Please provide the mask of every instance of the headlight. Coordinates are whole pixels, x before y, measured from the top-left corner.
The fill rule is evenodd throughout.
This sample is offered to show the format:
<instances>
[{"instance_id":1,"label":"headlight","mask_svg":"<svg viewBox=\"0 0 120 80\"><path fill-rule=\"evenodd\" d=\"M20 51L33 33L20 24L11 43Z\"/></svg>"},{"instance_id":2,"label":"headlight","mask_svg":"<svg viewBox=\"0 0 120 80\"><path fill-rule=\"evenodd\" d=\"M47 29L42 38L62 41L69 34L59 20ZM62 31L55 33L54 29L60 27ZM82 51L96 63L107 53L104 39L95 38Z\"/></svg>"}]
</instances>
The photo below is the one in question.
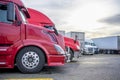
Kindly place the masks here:
<instances>
[{"instance_id":1,"label":"headlight","mask_svg":"<svg viewBox=\"0 0 120 80\"><path fill-rule=\"evenodd\" d=\"M58 45L56 43L54 46L57 52L61 54L65 54L64 50Z\"/></svg>"},{"instance_id":2,"label":"headlight","mask_svg":"<svg viewBox=\"0 0 120 80\"><path fill-rule=\"evenodd\" d=\"M77 49L80 50L80 46L76 45Z\"/></svg>"}]
</instances>

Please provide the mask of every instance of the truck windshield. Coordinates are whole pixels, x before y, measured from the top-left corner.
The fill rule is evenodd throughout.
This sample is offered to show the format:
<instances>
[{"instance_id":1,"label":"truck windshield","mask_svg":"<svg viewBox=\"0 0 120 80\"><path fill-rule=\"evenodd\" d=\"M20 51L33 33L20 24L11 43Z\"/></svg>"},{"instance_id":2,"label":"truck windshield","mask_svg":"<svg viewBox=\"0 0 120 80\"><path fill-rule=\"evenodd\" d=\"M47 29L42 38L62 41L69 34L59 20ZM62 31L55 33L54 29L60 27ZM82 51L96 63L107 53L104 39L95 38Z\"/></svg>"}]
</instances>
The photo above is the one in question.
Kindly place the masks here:
<instances>
[{"instance_id":1,"label":"truck windshield","mask_svg":"<svg viewBox=\"0 0 120 80\"><path fill-rule=\"evenodd\" d=\"M50 30L54 31L53 26L43 26L46 28Z\"/></svg>"}]
</instances>

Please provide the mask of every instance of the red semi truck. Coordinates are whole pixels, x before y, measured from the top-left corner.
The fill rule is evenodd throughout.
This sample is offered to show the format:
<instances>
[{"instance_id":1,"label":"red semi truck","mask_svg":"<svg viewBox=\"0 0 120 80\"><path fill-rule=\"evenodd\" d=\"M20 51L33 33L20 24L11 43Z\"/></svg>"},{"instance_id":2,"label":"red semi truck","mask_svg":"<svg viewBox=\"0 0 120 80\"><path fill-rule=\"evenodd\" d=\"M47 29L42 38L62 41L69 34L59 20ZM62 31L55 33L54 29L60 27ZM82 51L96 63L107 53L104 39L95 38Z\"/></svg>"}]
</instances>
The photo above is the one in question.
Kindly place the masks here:
<instances>
[{"instance_id":1,"label":"red semi truck","mask_svg":"<svg viewBox=\"0 0 120 80\"><path fill-rule=\"evenodd\" d=\"M29 8L28 9L28 10L31 16L32 17L28 19L29 23L34 24L40 26L42 26L50 30L56 31L54 32L58 34L54 36L57 38L58 44L67 52L66 56L67 54L67 62L72 61L74 57L75 58L78 58L80 53L80 45L78 41L71 38L70 38L63 36L57 32L57 28L56 30L55 25L47 16L40 12L36 10ZM64 42L63 40L64 38Z\"/></svg>"},{"instance_id":2,"label":"red semi truck","mask_svg":"<svg viewBox=\"0 0 120 80\"><path fill-rule=\"evenodd\" d=\"M28 24L26 18L30 18L29 12L28 11L24 5L20 0L0 0L0 68L14 68L15 64L21 72L26 73L32 73L39 72L43 67L46 63L49 66L59 66L64 65L65 61L65 53L63 49L58 45L56 40L52 34L55 33L52 31L42 27L38 27L37 25Z\"/></svg>"},{"instance_id":3,"label":"red semi truck","mask_svg":"<svg viewBox=\"0 0 120 80\"><path fill-rule=\"evenodd\" d=\"M67 37L64 36L64 40L66 49L68 53L69 53L71 57L70 56L70 60L71 62L74 58L76 61L78 57L79 59L80 53L80 44L77 39L74 39Z\"/></svg>"}]
</instances>

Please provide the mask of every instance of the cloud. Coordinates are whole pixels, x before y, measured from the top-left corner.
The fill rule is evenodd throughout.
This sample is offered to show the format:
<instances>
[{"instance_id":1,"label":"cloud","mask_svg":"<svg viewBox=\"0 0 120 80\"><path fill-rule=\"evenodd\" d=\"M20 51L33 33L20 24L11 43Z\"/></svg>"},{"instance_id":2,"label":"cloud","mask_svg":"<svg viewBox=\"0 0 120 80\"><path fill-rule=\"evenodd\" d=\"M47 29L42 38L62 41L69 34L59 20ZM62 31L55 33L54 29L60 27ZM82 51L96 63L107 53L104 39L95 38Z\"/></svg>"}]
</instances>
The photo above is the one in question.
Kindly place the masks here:
<instances>
[{"instance_id":1,"label":"cloud","mask_svg":"<svg viewBox=\"0 0 120 80\"><path fill-rule=\"evenodd\" d=\"M120 4L119 6L120 0L33 0L35 1L29 0L23 0L23 1L27 7L30 7L39 11L43 13L49 17L55 24L57 28L57 29L61 30L70 31L79 31L86 32L86 36L92 38L92 37L96 37L112 35L118 35L120 31L120 27L117 25L120 25L120 15L116 13L120 13ZM110 16L113 15L115 16ZM116 14L118 15L115 15Z\"/></svg>"},{"instance_id":2,"label":"cloud","mask_svg":"<svg viewBox=\"0 0 120 80\"><path fill-rule=\"evenodd\" d=\"M72 7L72 4L75 2L72 0L37 0L33 2L34 1L28 0L22 0L27 6L36 7L43 8L56 9L65 9L69 7Z\"/></svg>"},{"instance_id":3,"label":"cloud","mask_svg":"<svg viewBox=\"0 0 120 80\"><path fill-rule=\"evenodd\" d=\"M119 9L120 6L120 0L114 0L114 2L116 5L116 7L117 5ZM119 11L120 11L120 10L119 10Z\"/></svg>"},{"instance_id":4,"label":"cloud","mask_svg":"<svg viewBox=\"0 0 120 80\"><path fill-rule=\"evenodd\" d=\"M54 9L64 9L68 8L72 6L72 2L74 1L71 0L54 0L50 1L50 3L48 5L49 8Z\"/></svg>"},{"instance_id":5,"label":"cloud","mask_svg":"<svg viewBox=\"0 0 120 80\"><path fill-rule=\"evenodd\" d=\"M113 25L120 25L120 14L118 14L113 16L100 20L100 22L102 22L107 23Z\"/></svg>"},{"instance_id":6,"label":"cloud","mask_svg":"<svg viewBox=\"0 0 120 80\"><path fill-rule=\"evenodd\" d=\"M62 24L67 24L67 19L65 18L69 17L69 16L72 12L75 6L74 3L75 5L76 0L75 1L73 0L35 0L34 2L30 0L23 0L23 1L27 7L30 7L39 11L43 13L49 17L56 25L56 26L60 26Z\"/></svg>"},{"instance_id":7,"label":"cloud","mask_svg":"<svg viewBox=\"0 0 120 80\"><path fill-rule=\"evenodd\" d=\"M113 6L109 5L112 4L108 1L100 0L37 0L37 1L35 0L34 2L30 0L23 0L25 4L29 7L31 7L38 10L39 11L43 12L45 15L49 16L50 20L51 18L52 20L60 30L61 25L66 26L70 26L68 27L72 28L73 25L75 29L71 29L73 30L77 29L75 28L81 28L81 26L83 30L83 27L87 27L92 29L92 27L102 27L100 26L102 25L95 21L97 20L97 19L105 16L108 15L113 12L112 9ZM67 28L66 30L68 30ZM108 9L109 8L111 9Z\"/></svg>"},{"instance_id":8,"label":"cloud","mask_svg":"<svg viewBox=\"0 0 120 80\"><path fill-rule=\"evenodd\" d=\"M88 38L95 38L109 36L113 36L120 35L120 27L118 26L106 25L108 26L106 26L96 29L89 31L85 31L87 39Z\"/></svg>"}]
</instances>

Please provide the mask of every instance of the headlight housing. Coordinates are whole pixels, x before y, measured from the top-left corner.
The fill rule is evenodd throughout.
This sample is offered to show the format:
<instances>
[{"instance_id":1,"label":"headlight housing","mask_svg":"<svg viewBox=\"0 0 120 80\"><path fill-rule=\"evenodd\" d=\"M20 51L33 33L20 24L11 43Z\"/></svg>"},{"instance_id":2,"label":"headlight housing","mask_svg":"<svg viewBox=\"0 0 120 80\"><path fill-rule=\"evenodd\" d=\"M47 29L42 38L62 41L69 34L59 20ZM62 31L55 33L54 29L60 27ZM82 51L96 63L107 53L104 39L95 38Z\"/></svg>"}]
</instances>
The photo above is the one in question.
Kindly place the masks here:
<instances>
[{"instance_id":1,"label":"headlight housing","mask_svg":"<svg viewBox=\"0 0 120 80\"><path fill-rule=\"evenodd\" d=\"M65 55L65 52L64 51L59 45L55 44L54 46L57 52L63 55Z\"/></svg>"}]
</instances>

